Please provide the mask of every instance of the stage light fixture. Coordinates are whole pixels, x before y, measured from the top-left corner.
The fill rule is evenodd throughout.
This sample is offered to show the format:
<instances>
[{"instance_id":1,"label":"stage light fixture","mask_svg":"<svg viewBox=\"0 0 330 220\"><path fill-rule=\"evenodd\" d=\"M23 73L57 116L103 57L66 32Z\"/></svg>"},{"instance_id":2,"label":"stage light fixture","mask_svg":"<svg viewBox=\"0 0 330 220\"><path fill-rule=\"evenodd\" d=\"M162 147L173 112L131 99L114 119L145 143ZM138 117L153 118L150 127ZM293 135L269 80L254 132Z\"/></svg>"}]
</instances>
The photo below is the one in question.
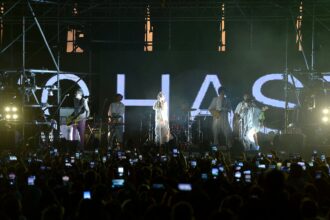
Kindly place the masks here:
<instances>
[{"instance_id":1,"label":"stage light fixture","mask_svg":"<svg viewBox=\"0 0 330 220\"><path fill-rule=\"evenodd\" d=\"M323 122L326 123L330 120L329 119L327 116L323 116L322 119Z\"/></svg>"},{"instance_id":2,"label":"stage light fixture","mask_svg":"<svg viewBox=\"0 0 330 220\"><path fill-rule=\"evenodd\" d=\"M16 106L12 104L9 104L5 106L3 111L5 112L2 112L5 120L8 121L17 121L19 118L19 108Z\"/></svg>"},{"instance_id":3,"label":"stage light fixture","mask_svg":"<svg viewBox=\"0 0 330 220\"><path fill-rule=\"evenodd\" d=\"M329 113L329 109L328 108L324 108L322 111L323 114L328 114Z\"/></svg>"}]
</instances>

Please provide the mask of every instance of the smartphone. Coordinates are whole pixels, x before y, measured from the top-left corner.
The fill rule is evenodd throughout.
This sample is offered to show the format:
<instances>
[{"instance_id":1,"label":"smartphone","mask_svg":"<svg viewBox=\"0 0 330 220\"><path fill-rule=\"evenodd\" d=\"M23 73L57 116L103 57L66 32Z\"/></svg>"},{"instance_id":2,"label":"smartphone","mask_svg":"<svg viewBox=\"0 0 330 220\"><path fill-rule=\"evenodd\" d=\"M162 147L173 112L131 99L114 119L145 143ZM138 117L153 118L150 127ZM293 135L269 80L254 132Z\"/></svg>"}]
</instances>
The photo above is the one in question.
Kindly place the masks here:
<instances>
[{"instance_id":1,"label":"smartphone","mask_svg":"<svg viewBox=\"0 0 330 220\"><path fill-rule=\"evenodd\" d=\"M196 168L197 164L197 161L196 160L192 160L191 163L191 168Z\"/></svg>"},{"instance_id":2,"label":"smartphone","mask_svg":"<svg viewBox=\"0 0 330 220\"><path fill-rule=\"evenodd\" d=\"M221 173L225 172L225 170L224 166L219 166L219 170Z\"/></svg>"},{"instance_id":3,"label":"smartphone","mask_svg":"<svg viewBox=\"0 0 330 220\"><path fill-rule=\"evenodd\" d=\"M90 168L94 169L93 168L95 167L95 163L96 162L92 161L90 163Z\"/></svg>"},{"instance_id":4,"label":"smartphone","mask_svg":"<svg viewBox=\"0 0 330 220\"><path fill-rule=\"evenodd\" d=\"M322 177L322 171L321 170L317 170L316 172L315 170L315 179L321 179Z\"/></svg>"},{"instance_id":5,"label":"smartphone","mask_svg":"<svg viewBox=\"0 0 330 220\"><path fill-rule=\"evenodd\" d=\"M244 178L245 182L250 183L251 183L251 170L246 170L242 173L244 174Z\"/></svg>"},{"instance_id":6,"label":"smartphone","mask_svg":"<svg viewBox=\"0 0 330 220\"><path fill-rule=\"evenodd\" d=\"M203 180L207 180L208 178L208 177L207 173L202 173L201 176L202 181Z\"/></svg>"},{"instance_id":7,"label":"smartphone","mask_svg":"<svg viewBox=\"0 0 330 220\"><path fill-rule=\"evenodd\" d=\"M320 155L320 157L321 161L325 161L326 158L324 154Z\"/></svg>"},{"instance_id":8,"label":"smartphone","mask_svg":"<svg viewBox=\"0 0 330 220\"><path fill-rule=\"evenodd\" d=\"M106 156L103 156L102 158L102 162L105 163L106 163L107 159Z\"/></svg>"},{"instance_id":9,"label":"smartphone","mask_svg":"<svg viewBox=\"0 0 330 220\"><path fill-rule=\"evenodd\" d=\"M305 162L298 162L297 164L303 168L305 167L306 169L305 164Z\"/></svg>"},{"instance_id":10,"label":"smartphone","mask_svg":"<svg viewBox=\"0 0 330 220\"><path fill-rule=\"evenodd\" d=\"M62 179L63 183L66 184L69 182L69 176L63 176Z\"/></svg>"},{"instance_id":11,"label":"smartphone","mask_svg":"<svg viewBox=\"0 0 330 220\"><path fill-rule=\"evenodd\" d=\"M113 189L118 188L122 188L124 186L125 182L125 180L123 179L113 179L112 182L112 187Z\"/></svg>"},{"instance_id":12,"label":"smartphone","mask_svg":"<svg viewBox=\"0 0 330 220\"><path fill-rule=\"evenodd\" d=\"M269 159L273 158L273 155L272 154L267 154L267 158L271 158Z\"/></svg>"},{"instance_id":13,"label":"smartphone","mask_svg":"<svg viewBox=\"0 0 330 220\"><path fill-rule=\"evenodd\" d=\"M36 177L34 176L29 176L27 180L27 182L28 186L32 186L35 185L35 181Z\"/></svg>"},{"instance_id":14,"label":"smartphone","mask_svg":"<svg viewBox=\"0 0 330 220\"><path fill-rule=\"evenodd\" d=\"M213 168L212 167L211 172L214 177L217 177L219 174L219 169L217 168Z\"/></svg>"},{"instance_id":15,"label":"smartphone","mask_svg":"<svg viewBox=\"0 0 330 220\"><path fill-rule=\"evenodd\" d=\"M15 156L9 156L9 160L12 161L17 161L17 157Z\"/></svg>"},{"instance_id":16,"label":"smartphone","mask_svg":"<svg viewBox=\"0 0 330 220\"><path fill-rule=\"evenodd\" d=\"M89 191L84 191L83 194L83 199L91 199L91 192Z\"/></svg>"},{"instance_id":17,"label":"smartphone","mask_svg":"<svg viewBox=\"0 0 330 220\"><path fill-rule=\"evenodd\" d=\"M234 176L236 181L239 182L240 182L242 175L243 174L239 171L235 171Z\"/></svg>"},{"instance_id":18,"label":"smartphone","mask_svg":"<svg viewBox=\"0 0 330 220\"><path fill-rule=\"evenodd\" d=\"M96 148L94 152L96 153L94 154L96 154L100 153L99 152L98 148L97 150Z\"/></svg>"},{"instance_id":19,"label":"smartphone","mask_svg":"<svg viewBox=\"0 0 330 220\"><path fill-rule=\"evenodd\" d=\"M117 171L118 171L119 176L123 176L124 174L124 167L118 167Z\"/></svg>"},{"instance_id":20,"label":"smartphone","mask_svg":"<svg viewBox=\"0 0 330 220\"><path fill-rule=\"evenodd\" d=\"M167 160L167 156L166 155L162 155L161 157L161 161L164 162L168 161Z\"/></svg>"},{"instance_id":21,"label":"smartphone","mask_svg":"<svg viewBox=\"0 0 330 220\"><path fill-rule=\"evenodd\" d=\"M9 173L8 178L9 179L9 183L10 185L14 185L16 180L16 175L13 173Z\"/></svg>"},{"instance_id":22,"label":"smartphone","mask_svg":"<svg viewBox=\"0 0 330 220\"><path fill-rule=\"evenodd\" d=\"M266 169L266 165L264 164L259 164L258 168L261 169Z\"/></svg>"},{"instance_id":23,"label":"smartphone","mask_svg":"<svg viewBox=\"0 0 330 220\"><path fill-rule=\"evenodd\" d=\"M236 179L237 178L241 178L242 175L240 171L236 171L234 175Z\"/></svg>"},{"instance_id":24,"label":"smartphone","mask_svg":"<svg viewBox=\"0 0 330 220\"><path fill-rule=\"evenodd\" d=\"M71 164L75 163L75 157L71 157L71 161L70 159Z\"/></svg>"},{"instance_id":25,"label":"smartphone","mask_svg":"<svg viewBox=\"0 0 330 220\"><path fill-rule=\"evenodd\" d=\"M178 155L178 149L176 148L175 147L172 151L174 157L177 157Z\"/></svg>"},{"instance_id":26,"label":"smartphone","mask_svg":"<svg viewBox=\"0 0 330 220\"><path fill-rule=\"evenodd\" d=\"M81 153L77 152L75 154L76 159L79 159L80 158L80 154Z\"/></svg>"},{"instance_id":27,"label":"smartphone","mask_svg":"<svg viewBox=\"0 0 330 220\"><path fill-rule=\"evenodd\" d=\"M160 183L155 183L153 184L152 185L152 189L165 189L165 188L164 184Z\"/></svg>"},{"instance_id":28,"label":"smartphone","mask_svg":"<svg viewBox=\"0 0 330 220\"><path fill-rule=\"evenodd\" d=\"M211 145L211 149L214 153L215 152L218 150L216 145L212 146Z\"/></svg>"},{"instance_id":29,"label":"smartphone","mask_svg":"<svg viewBox=\"0 0 330 220\"><path fill-rule=\"evenodd\" d=\"M279 161L277 164L277 169L280 169L282 165L281 161L280 163Z\"/></svg>"},{"instance_id":30,"label":"smartphone","mask_svg":"<svg viewBox=\"0 0 330 220\"><path fill-rule=\"evenodd\" d=\"M191 191L192 189L192 185L189 183L179 183L178 186L178 190L183 191Z\"/></svg>"},{"instance_id":31,"label":"smartphone","mask_svg":"<svg viewBox=\"0 0 330 220\"><path fill-rule=\"evenodd\" d=\"M240 167L243 167L243 162L239 162L236 164Z\"/></svg>"}]
</instances>

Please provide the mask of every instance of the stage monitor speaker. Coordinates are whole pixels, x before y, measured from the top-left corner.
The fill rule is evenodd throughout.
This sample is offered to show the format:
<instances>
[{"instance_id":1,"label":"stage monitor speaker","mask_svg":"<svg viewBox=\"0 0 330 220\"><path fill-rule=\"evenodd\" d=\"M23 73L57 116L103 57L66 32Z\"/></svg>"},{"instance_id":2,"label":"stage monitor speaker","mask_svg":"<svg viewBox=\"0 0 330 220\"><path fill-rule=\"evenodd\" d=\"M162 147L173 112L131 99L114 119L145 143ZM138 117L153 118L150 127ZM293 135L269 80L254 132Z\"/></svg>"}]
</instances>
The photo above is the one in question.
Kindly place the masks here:
<instances>
[{"instance_id":1,"label":"stage monitor speaker","mask_svg":"<svg viewBox=\"0 0 330 220\"><path fill-rule=\"evenodd\" d=\"M275 148L279 150L281 150L292 153L299 153L305 146L305 135L301 134L282 134L280 135L275 135L273 142Z\"/></svg>"}]
</instances>

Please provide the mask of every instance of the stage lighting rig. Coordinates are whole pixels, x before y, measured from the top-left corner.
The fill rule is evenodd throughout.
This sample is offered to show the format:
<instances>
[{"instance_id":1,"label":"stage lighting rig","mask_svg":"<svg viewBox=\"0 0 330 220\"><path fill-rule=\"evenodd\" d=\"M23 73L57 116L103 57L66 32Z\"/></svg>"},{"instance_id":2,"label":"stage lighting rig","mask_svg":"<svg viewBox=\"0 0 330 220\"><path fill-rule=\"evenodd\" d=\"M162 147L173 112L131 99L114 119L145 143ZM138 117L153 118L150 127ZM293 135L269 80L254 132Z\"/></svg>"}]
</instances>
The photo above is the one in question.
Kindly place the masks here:
<instances>
[{"instance_id":1,"label":"stage lighting rig","mask_svg":"<svg viewBox=\"0 0 330 220\"><path fill-rule=\"evenodd\" d=\"M328 108L324 108L322 111L323 114L325 115L329 114L329 109Z\"/></svg>"},{"instance_id":2,"label":"stage lighting rig","mask_svg":"<svg viewBox=\"0 0 330 220\"><path fill-rule=\"evenodd\" d=\"M329 113L329 108L323 108L322 111L322 119L321 117L322 122L327 124L329 121L329 115L328 117Z\"/></svg>"},{"instance_id":3,"label":"stage lighting rig","mask_svg":"<svg viewBox=\"0 0 330 220\"><path fill-rule=\"evenodd\" d=\"M11 104L4 106L2 114L2 116L4 120L14 122L19 120L20 119L20 115L19 108L16 106L12 104Z\"/></svg>"}]
</instances>

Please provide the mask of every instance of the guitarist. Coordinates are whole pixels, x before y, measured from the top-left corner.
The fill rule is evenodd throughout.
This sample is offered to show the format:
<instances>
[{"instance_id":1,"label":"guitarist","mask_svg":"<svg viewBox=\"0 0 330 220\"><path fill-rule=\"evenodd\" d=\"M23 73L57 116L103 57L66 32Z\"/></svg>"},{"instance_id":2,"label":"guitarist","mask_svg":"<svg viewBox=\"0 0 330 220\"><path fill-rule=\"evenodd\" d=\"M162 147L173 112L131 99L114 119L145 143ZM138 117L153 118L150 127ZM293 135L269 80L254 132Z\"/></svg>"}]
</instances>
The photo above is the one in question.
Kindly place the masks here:
<instances>
[{"instance_id":1,"label":"guitarist","mask_svg":"<svg viewBox=\"0 0 330 220\"><path fill-rule=\"evenodd\" d=\"M76 132L78 132L80 137L80 150L83 151L84 149L84 139L85 131L86 119L90 116L90 112L88 104L88 99L83 97L83 93L80 89L75 92L74 105L74 111L71 116L71 123L73 126L73 137L76 137Z\"/></svg>"},{"instance_id":2,"label":"guitarist","mask_svg":"<svg viewBox=\"0 0 330 220\"><path fill-rule=\"evenodd\" d=\"M122 147L123 139L124 126L123 122L125 111L125 105L121 102L123 98L124 97L120 94L116 94L114 102L110 104L108 112L109 122L108 131L108 135L109 147L112 148L114 139L116 138L118 143L119 143L120 147Z\"/></svg>"},{"instance_id":3,"label":"guitarist","mask_svg":"<svg viewBox=\"0 0 330 220\"><path fill-rule=\"evenodd\" d=\"M208 109L211 114L212 114L213 118L212 129L214 141L213 144L218 145L220 144L221 135L223 138L222 144L226 145L227 147L231 147L231 129L229 124L228 115L228 114L231 110L231 104L229 100L225 97L225 88L221 86L218 90L218 96L213 98L213 99Z\"/></svg>"}]
</instances>

